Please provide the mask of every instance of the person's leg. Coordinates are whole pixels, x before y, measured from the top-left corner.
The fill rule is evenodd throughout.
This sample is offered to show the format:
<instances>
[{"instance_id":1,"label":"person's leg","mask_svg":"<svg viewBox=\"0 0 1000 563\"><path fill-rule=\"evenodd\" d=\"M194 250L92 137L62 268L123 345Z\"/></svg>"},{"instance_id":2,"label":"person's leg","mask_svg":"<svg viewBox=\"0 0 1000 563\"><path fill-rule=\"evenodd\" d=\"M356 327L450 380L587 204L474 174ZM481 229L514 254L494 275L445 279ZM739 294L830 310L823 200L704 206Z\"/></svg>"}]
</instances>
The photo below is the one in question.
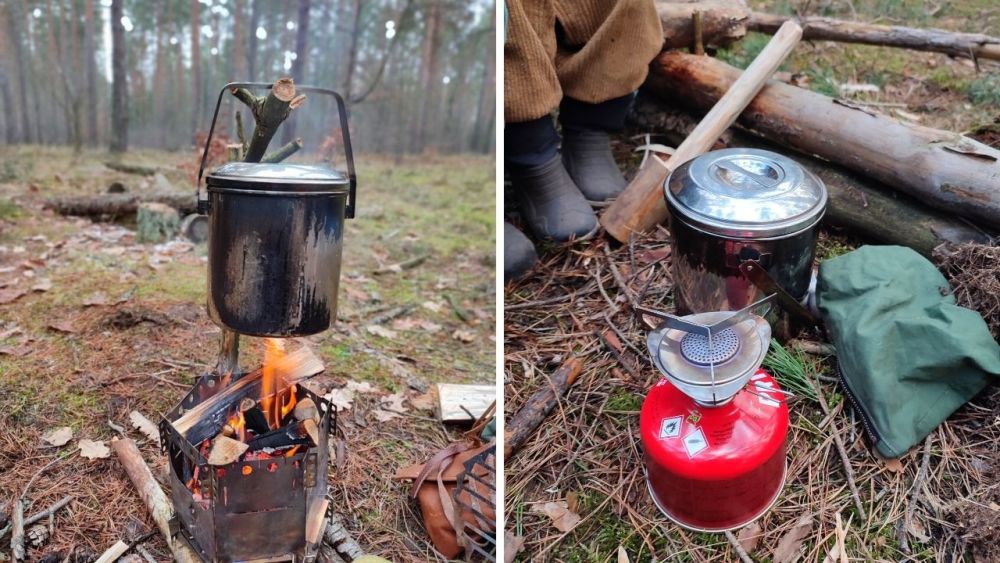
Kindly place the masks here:
<instances>
[{"instance_id":1,"label":"person's leg","mask_svg":"<svg viewBox=\"0 0 1000 563\"><path fill-rule=\"evenodd\" d=\"M648 64L659 51L663 41L661 28L653 0L619 0L612 2L597 0L554 0L558 30L556 72L564 94L560 109L560 119L563 129L563 160L572 178L587 198L593 201L603 201L618 194L624 188L625 182L611 155L608 135L622 129L634 90L645 80Z\"/></svg>"},{"instance_id":2,"label":"person's leg","mask_svg":"<svg viewBox=\"0 0 1000 563\"><path fill-rule=\"evenodd\" d=\"M588 200L602 202L616 196L624 189L626 182L615 162L610 149L609 134L623 130L625 117L634 96L630 93L624 96L593 104L565 97L560 106L559 119L562 126L562 157L565 168Z\"/></svg>"},{"instance_id":3,"label":"person's leg","mask_svg":"<svg viewBox=\"0 0 1000 563\"><path fill-rule=\"evenodd\" d=\"M596 219L589 205L564 168L557 151L559 139L551 115L562 96L554 65L555 51L555 13L549 1L508 0L509 19L508 38L505 48L505 128L504 132L505 161L513 192L517 198L521 215L527 228L537 237L563 241L581 237L596 229Z\"/></svg>"}]
</instances>

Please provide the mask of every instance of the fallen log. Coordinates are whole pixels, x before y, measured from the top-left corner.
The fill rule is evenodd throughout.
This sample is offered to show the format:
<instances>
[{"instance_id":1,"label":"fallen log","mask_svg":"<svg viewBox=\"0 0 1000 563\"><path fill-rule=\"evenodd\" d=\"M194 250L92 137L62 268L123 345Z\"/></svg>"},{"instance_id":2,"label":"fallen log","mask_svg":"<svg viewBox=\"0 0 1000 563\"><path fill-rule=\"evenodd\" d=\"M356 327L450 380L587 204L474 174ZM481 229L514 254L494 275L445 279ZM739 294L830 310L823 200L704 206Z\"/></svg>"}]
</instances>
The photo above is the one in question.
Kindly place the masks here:
<instances>
[{"instance_id":1,"label":"fallen log","mask_svg":"<svg viewBox=\"0 0 1000 563\"><path fill-rule=\"evenodd\" d=\"M126 438L111 440L111 448L116 454L130 479L170 549L176 563L199 563L202 559L181 541L175 541L171 534L169 521L172 514L172 507L169 500L156 481L141 455L133 440Z\"/></svg>"},{"instance_id":2,"label":"fallen log","mask_svg":"<svg viewBox=\"0 0 1000 563\"><path fill-rule=\"evenodd\" d=\"M854 235L884 243L908 246L929 257L937 246L943 243L987 242L989 238L984 232L961 219L922 204L912 198L894 192L887 187L837 165L781 147L760 138L736 129L730 129L721 136L715 148L737 147L758 148L787 154L819 177L827 187L829 198L824 224L846 229ZM671 144L681 142L697 124L697 117L658 102L647 93L640 93L629 116L629 125L643 131L665 135Z\"/></svg>"},{"instance_id":3,"label":"fallen log","mask_svg":"<svg viewBox=\"0 0 1000 563\"><path fill-rule=\"evenodd\" d=\"M131 174L145 176L152 176L159 172L167 171L168 169L161 168L136 164L132 164L112 161L105 161L103 166L116 171Z\"/></svg>"},{"instance_id":4,"label":"fallen log","mask_svg":"<svg viewBox=\"0 0 1000 563\"><path fill-rule=\"evenodd\" d=\"M702 45L712 47L724 47L744 37L747 32L747 24L750 20L751 11L743 0L700 0L693 2L679 2L657 1L656 8L663 28L664 42L664 49L687 48L695 44L695 13L697 13L700 26Z\"/></svg>"},{"instance_id":5,"label":"fallen log","mask_svg":"<svg viewBox=\"0 0 1000 563\"><path fill-rule=\"evenodd\" d=\"M859 107L790 85L770 81L739 117L738 123L752 132L778 144L837 163L944 211L978 221L992 228L1000 228L1000 191L994 189L1000 177L1000 151L956 133L903 123L866 108ZM671 52L661 54L651 65L650 75L643 88L670 102L705 110L721 98L740 76L740 71L716 59Z\"/></svg>"},{"instance_id":6,"label":"fallen log","mask_svg":"<svg viewBox=\"0 0 1000 563\"><path fill-rule=\"evenodd\" d=\"M504 454L506 460L521 447L535 430L556 406L560 398L576 380L582 370L582 362L576 358L570 358L555 372L547 383L533 394L505 426L504 437Z\"/></svg>"},{"instance_id":7,"label":"fallen log","mask_svg":"<svg viewBox=\"0 0 1000 563\"><path fill-rule=\"evenodd\" d=\"M672 169L708 150L722 132L728 129L748 104L760 91L768 77L773 74L798 43L801 36L801 29L793 22L788 22L775 35L749 66L740 80L735 81L703 119L695 130L676 150L667 163L667 168ZM622 243L627 242L632 234L644 232L667 219L667 210L662 191L662 181L646 184L632 181L599 218L601 223L610 235Z\"/></svg>"},{"instance_id":8,"label":"fallen log","mask_svg":"<svg viewBox=\"0 0 1000 563\"><path fill-rule=\"evenodd\" d=\"M197 203L193 194L158 194L148 195L112 194L102 194L95 196L78 196L58 198L53 198L46 200L44 207L62 215L94 217L117 217L136 214L140 204L145 203L158 203L166 205L178 210L181 215L196 213L197 209Z\"/></svg>"},{"instance_id":9,"label":"fallen log","mask_svg":"<svg viewBox=\"0 0 1000 563\"><path fill-rule=\"evenodd\" d=\"M751 31L773 34L786 21L794 19L803 27L803 40L824 40L901 48L942 53L955 57L1000 60L1000 38L976 33L962 33L939 29L924 29L846 21L822 17L799 17L753 12L746 25Z\"/></svg>"}]
</instances>

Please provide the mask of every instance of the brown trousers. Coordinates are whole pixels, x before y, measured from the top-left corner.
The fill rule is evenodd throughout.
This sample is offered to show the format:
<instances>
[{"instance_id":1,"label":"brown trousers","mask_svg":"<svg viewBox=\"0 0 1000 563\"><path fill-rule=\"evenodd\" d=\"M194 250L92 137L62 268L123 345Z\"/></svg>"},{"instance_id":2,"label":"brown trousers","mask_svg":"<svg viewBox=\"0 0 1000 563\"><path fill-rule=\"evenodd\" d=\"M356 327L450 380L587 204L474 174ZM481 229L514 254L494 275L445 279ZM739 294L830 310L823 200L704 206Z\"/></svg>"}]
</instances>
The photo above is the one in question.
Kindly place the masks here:
<instances>
[{"instance_id":1,"label":"brown trousers","mask_svg":"<svg viewBox=\"0 0 1000 563\"><path fill-rule=\"evenodd\" d=\"M598 103L623 96L635 90L645 80L650 62L660 50L663 43L663 32L653 0L506 0L509 16L508 33L504 51L504 91L505 121L520 122L539 118L553 111L564 95L587 103Z\"/></svg>"}]
</instances>

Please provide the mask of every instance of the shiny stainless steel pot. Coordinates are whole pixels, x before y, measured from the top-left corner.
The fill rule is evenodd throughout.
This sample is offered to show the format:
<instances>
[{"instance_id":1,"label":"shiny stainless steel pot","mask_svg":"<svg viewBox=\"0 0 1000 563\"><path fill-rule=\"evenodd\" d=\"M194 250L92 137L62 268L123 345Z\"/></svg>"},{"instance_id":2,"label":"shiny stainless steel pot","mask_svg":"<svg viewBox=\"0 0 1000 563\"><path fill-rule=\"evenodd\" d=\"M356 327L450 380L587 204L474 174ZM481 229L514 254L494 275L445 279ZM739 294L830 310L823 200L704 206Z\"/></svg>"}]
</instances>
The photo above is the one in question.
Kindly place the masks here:
<instances>
[{"instance_id":1,"label":"shiny stainless steel pot","mask_svg":"<svg viewBox=\"0 0 1000 563\"><path fill-rule=\"evenodd\" d=\"M803 299L808 291L817 235L816 228L826 209L827 191L819 179L789 158L773 152L754 149L725 149L707 153L681 165L671 173L664 185L665 197L671 219L673 272L677 313L683 314L742 309L770 292L762 290L747 277L741 267L759 264L776 284L797 300Z\"/></svg>"}]
</instances>

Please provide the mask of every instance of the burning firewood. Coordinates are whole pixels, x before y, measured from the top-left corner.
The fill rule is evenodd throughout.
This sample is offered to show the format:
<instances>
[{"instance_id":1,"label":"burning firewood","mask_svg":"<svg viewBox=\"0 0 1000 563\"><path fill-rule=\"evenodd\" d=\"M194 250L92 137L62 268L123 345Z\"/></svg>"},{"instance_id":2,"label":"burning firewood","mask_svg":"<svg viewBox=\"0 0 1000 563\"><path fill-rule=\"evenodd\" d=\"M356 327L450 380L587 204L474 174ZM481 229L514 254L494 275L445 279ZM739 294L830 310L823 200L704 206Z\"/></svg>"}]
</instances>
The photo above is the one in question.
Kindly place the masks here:
<instances>
[{"instance_id":1,"label":"burning firewood","mask_svg":"<svg viewBox=\"0 0 1000 563\"><path fill-rule=\"evenodd\" d=\"M198 443L207 438L214 437L227 422L229 406L244 397L260 396L263 373L261 369L245 375L222 391L189 410L172 423L175 429L193 443ZM323 371L324 367L322 363L309 348L305 346L275 361L274 368L275 376L287 386L298 382Z\"/></svg>"},{"instance_id":2,"label":"burning firewood","mask_svg":"<svg viewBox=\"0 0 1000 563\"><path fill-rule=\"evenodd\" d=\"M249 451L253 452L266 449L276 450L298 445L305 445L311 443L311 438L308 431L304 425L307 423L312 423L315 429L315 424L310 421L299 421L281 428L265 433L254 438L247 443ZM318 440L318 430L317 432L317 442Z\"/></svg>"},{"instance_id":3,"label":"burning firewood","mask_svg":"<svg viewBox=\"0 0 1000 563\"><path fill-rule=\"evenodd\" d=\"M213 444L208 456L207 460L210 465L217 466L227 465L238 460L240 456L248 450L250 446L244 442L228 437L224 435L220 435L213 440Z\"/></svg>"},{"instance_id":4,"label":"burning firewood","mask_svg":"<svg viewBox=\"0 0 1000 563\"><path fill-rule=\"evenodd\" d=\"M240 401L239 409L243 415L246 427L258 435L262 435L272 431L262 410L253 399L246 397Z\"/></svg>"},{"instance_id":5,"label":"burning firewood","mask_svg":"<svg viewBox=\"0 0 1000 563\"><path fill-rule=\"evenodd\" d=\"M299 421L312 420L318 422L320 418L320 415L314 401L308 397L299 401L294 408L293 413L294 418Z\"/></svg>"}]
</instances>

